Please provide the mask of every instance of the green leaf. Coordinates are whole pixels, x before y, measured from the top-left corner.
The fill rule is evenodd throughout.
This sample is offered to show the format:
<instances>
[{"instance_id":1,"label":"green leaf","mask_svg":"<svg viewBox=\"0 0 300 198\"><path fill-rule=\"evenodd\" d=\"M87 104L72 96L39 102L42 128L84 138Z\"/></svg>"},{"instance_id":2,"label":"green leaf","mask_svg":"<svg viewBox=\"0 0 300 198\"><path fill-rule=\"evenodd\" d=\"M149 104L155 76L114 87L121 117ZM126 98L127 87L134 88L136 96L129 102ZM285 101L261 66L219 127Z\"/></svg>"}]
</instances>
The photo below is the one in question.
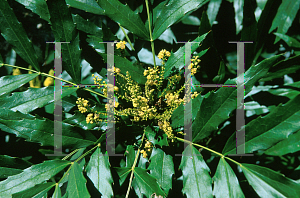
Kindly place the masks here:
<instances>
[{"instance_id":1,"label":"green leaf","mask_svg":"<svg viewBox=\"0 0 300 198\"><path fill-rule=\"evenodd\" d=\"M212 179L210 175L209 174L210 171L203 158L199 151L193 146L192 145L188 145L185 149L183 153L183 154L179 168L182 170L183 176L183 187L182 191L185 195L186 193L187 198L193 198L197 197L202 198L211 198L213 197L212 190Z\"/></svg>"},{"instance_id":2,"label":"green leaf","mask_svg":"<svg viewBox=\"0 0 300 198\"><path fill-rule=\"evenodd\" d=\"M80 67L81 59L81 51L79 47L79 35L76 29L76 25L73 22L71 14L67 6L64 1L58 0L54 0L50 1L46 1L50 12L50 19L52 26L51 25L56 42L71 42L69 43L64 43L61 45L62 59L63 64L62 67L65 68L68 73L77 84L80 84L81 80L81 65Z\"/></svg>"},{"instance_id":3,"label":"green leaf","mask_svg":"<svg viewBox=\"0 0 300 198\"><path fill-rule=\"evenodd\" d=\"M207 13L210 24L212 26L214 21L215 21L217 15L221 4L222 2L222 0L210 0L209 4L208 5Z\"/></svg>"},{"instance_id":4,"label":"green leaf","mask_svg":"<svg viewBox=\"0 0 300 198\"><path fill-rule=\"evenodd\" d=\"M31 1L25 0L15 0L18 2L23 5L28 9L40 16L40 18L44 19L45 20L50 23L50 16L48 8L46 2L43 0L29 0Z\"/></svg>"},{"instance_id":5,"label":"green leaf","mask_svg":"<svg viewBox=\"0 0 300 198\"><path fill-rule=\"evenodd\" d=\"M292 133L300 129L300 95L291 100L287 103L283 105L280 104L277 108L271 111L270 113L263 117L259 117L253 120L245 126L245 153L251 153L258 150L262 149L264 150L269 148L280 141L285 139ZM224 148L222 153L225 155L230 154L236 154L236 143L235 132L228 140Z\"/></svg>"},{"instance_id":6,"label":"green leaf","mask_svg":"<svg viewBox=\"0 0 300 198\"><path fill-rule=\"evenodd\" d=\"M222 87L215 92L213 92L206 98L204 98L201 104L200 109L192 126L193 136L193 142L196 142L210 135L212 131L217 130L219 125L227 119L232 111L237 108L237 91L238 87ZM239 86L245 87L245 95L247 95L251 90L254 84L262 77L266 74L270 67L278 61L282 56L278 55L271 58L264 60L258 64L249 68L244 75L244 82ZM225 84L236 84L236 77L235 79L226 81Z\"/></svg>"},{"instance_id":7,"label":"green leaf","mask_svg":"<svg viewBox=\"0 0 300 198\"><path fill-rule=\"evenodd\" d=\"M145 134L147 138L152 144L162 146L160 147L165 146L169 146L167 136L165 133L159 134L157 133L159 132L155 132L148 126L145 130Z\"/></svg>"},{"instance_id":8,"label":"green leaf","mask_svg":"<svg viewBox=\"0 0 300 198\"><path fill-rule=\"evenodd\" d=\"M133 182L132 184L135 189L138 188L139 192L140 192L150 198L153 193L156 193L156 195L160 195L165 196L165 194L161 189L157 183L156 179L152 176L147 173L147 170L143 169L139 167L135 167L134 170L134 177Z\"/></svg>"},{"instance_id":9,"label":"green leaf","mask_svg":"<svg viewBox=\"0 0 300 198\"><path fill-rule=\"evenodd\" d=\"M300 131L297 132L292 134L291 134L285 139L278 143L272 147L266 150L264 153L268 155L280 156L285 155L290 153L294 153L300 150Z\"/></svg>"},{"instance_id":10,"label":"green leaf","mask_svg":"<svg viewBox=\"0 0 300 198\"><path fill-rule=\"evenodd\" d=\"M275 35L281 39L286 42L286 44L290 47L300 48L300 42L294 38L280 33L274 33Z\"/></svg>"},{"instance_id":11,"label":"green leaf","mask_svg":"<svg viewBox=\"0 0 300 198\"><path fill-rule=\"evenodd\" d=\"M38 88L29 88L27 91L23 92L16 92L14 93L10 96L4 97L0 99L0 108L8 108L14 111L19 111L23 113L28 113L36 109L44 106L54 101L54 89L53 85L48 87ZM69 95L77 90L77 88L63 88L61 97L63 97Z\"/></svg>"},{"instance_id":12,"label":"green leaf","mask_svg":"<svg viewBox=\"0 0 300 198\"><path fill-rule=\"evenodd\" d=\"M185 46L181 47L175 52L176 53L171 52L171 56L169 57L167 62L166 62L164 74L164 79L166 79L171 73L172 68L176 68L180 70L184 67L185 63L184 57L185 55ZM207 33L200 36L199 36L194 40L191 42L197 42L195 43L191 43L191 53L193 53L199 46L203 40L204 40L208 33Z\"/></svg>"},{"instance_id":13,"label":"green leaf","mask_svg":"<svg viewBox=\"0 0 300 198\"><path fill-rule=\"evenodd\" d=\"M135 13L130 9L128 5L124 5L117 0L99 0L98 3L105 11L105 14L110 18L134 34L140 37L145 40L149 40L150 39L149 35L149 31L146 28L139 15Z\"/></svg>"},{"instance_id":14,"label":"green leaf","mask_svg":"<svg viewBox=\"0 0 300 198\"><path fill-rule=\"evenodd\" d=\"M235 12L235 18L236 30L236 34L237 34L241 31L243 26L242 27L243 15L244 1L242 0L233 0L233 5Z\"/></svg>"},{"instance_id":15,"label":"green leaf","mask_svg":"<svg viewBox=\"0 0 300 198\"><path fill-rule=\"evenodd\" d=\"M267 168L251 164L244 164L244 163L240 166L249 183L260 197L264 198L275 197L284 197L289 198L287 197L299 198L300 196L300 184L288 178L283 175L272 170Z\"/></svg>"},{"instance_id":16,"label":"green leaf","mask_svg":"<svg viewBox=\"0 0 300 198\"><path fill-rule=\"evenodd\" d=\"M58 183L55 187L55 190L52 196L52 198L61 198L61 191L59 186Z\"/></svg>"},{"instance_id":17,"label":"green leaf","mask_svg":"<svg viewBox=\"0 0 300 198\"><path fill-rule=\"evenodd\" d=\"M173 161L172 156L164 154L166 153L160 149L156 148L158 149L153 149L152 152L150 160L150 164L148 168L149 171L150 169L150 175L154 176L157 180L157 182L162 188L166 193L167 196L169 192L169 191L172 187L172 175L175 174Z\"/></svg>"},{"instance_id":18,"label":"green leaf","mask_svg":"<svg viewBox=\"0 0 300 198\"><path fill-rule=\"evenodd\" d=\"M114 167L116 171L120 178L120 185L122 185L126 179L128 175L131 171L131 166L130 168L126 167L127 168L121 167Z\"/></svg>"},{"instance_id":19,"label":"green leaf","mask_svg":"<svg viewBox=\"0 0 300 198\"><path fill-rule=\"evenodd\" d=\"M96 126L97 128L97 123L92 123L94 124L89 123L87 124L86 120L86 116L83 114L77 111L76 111L74 116L73 114L73 116L69 118L64 120L65 123L68 123L76 126L81 128L85 130L91 130L95 129Z\"/></svg>"},{"instance_id":20,"label":"green leaf","mask_svg":"<svg viewBox=\"0 0 300 198\"><path fill-rule=\"evenodd\" d=\"M28 189L49 179L65 168L66 166L70 164L71 163L67 161L57 160L49 160L51 161L46 161L40 164L34 165L29 168L26 169L21 173L20 174L8 177L9 178L5 180L0 182L0 197L4 197L7 198L12 196L12 194Z\"/></svg>"},{"instance_id":21,"label":"green leaf","mask_svg":"<svg viewBox=\"0 0 300 198\"><path fill-rule=\"evenodd\" d=\"M77 198L90 198L90 195L87 189L86 184L86 180L83 175L82 171L83 171L82 169L77 162L74 162L69 172L68 178L68 182L67 187L68 197Z\"/></svg>"},{"instance_id":22,"label":"green leaf","mask_svg":"<svg viewBox=\"0 0 300 198\"><path fill-rule=\"evenodd\" d=\"M299 65L300 59L300 55L299 55L283 60L274 65L270 70L263 78L259 80L259 82L264 81L269 81L276 78L279 78L287 74L296 72L296 71L300 69L300 63Z\"/></svg>"},{"instance_id":23,"label":"green leaf","mask_svg":"<svg viewBox=\"0 0 300 198\"><path fill-rule=\"evenodd\" d=\"M31 42L28 38L24 29L21 24L17 19L14 13L10 7L7 1L1 1L0 4L0 24L1 24L0 28L1 34L5 39L7 42L14 46L14 49L17 54L29 64L33 66L37 71L40 71L38 60L36 53Z\"/></svg>"},{"instance_id":24,"label":"green leaf","mask_svg":"<svg viewBox=\"0 0 300 198\"><path fill-rule=\"evenodd\" d=\"M126 167L130 167L131 168L133 166L135 158L135 151L132 145L128 145L125 152L126 158Z\"/></svg>"},{"instance_id":25,"label":"green leaf","mask_svg":"<svg viewBox=\"0 0 300 198\"><path fill-rule=\"evenodd\" d=\"M14 75L16 76L10 75L4 76L0 78L0 85L1 83L0 92L0 96L4 94L8 93L20 87L26 83L27 83L31 80L38 76L38 74L36 73L32 74L28 74Z\"/></svg>"},{"instance_id":26,"label":"green leaf","mask_svg":"<svg viewBox=\"0 0 300 198\"><path fill-rule=\"evenodd\" d=\"M6 178L9 176L15 175L20 173L24 171L21 170L29 167L32 165L31 163L21 159L20 158L12 157L4 155L0 155L0 178Z\"/></svg>"},{"instance_id":27,"label":"green leaf","mask_svg":"<svg viewBox=\"0 0 300 198\"><path fill-rule=\"evenodd\" d=\"M226 162L224 158L220 158L220 160L215 174L213 178L214 184L213 194L214 194L216 198L228 198L226 197L234 198L238 198L245 197L241 189L237 178L234 172L227 162Z\"/></svg>"},{"instance_id":28,"label":"green leaf","mask_svg":"<svg viewBox=\"0 0 300 198\"><path fill-rule=\"evenodd\" d=\"M37 185L32 188L17 193L12 196L14 198L39 198L45 196L48 191L53 187L55 186L55 183L53 182L47 182L49 183L39 184Z\"/></svg>"},{"instance_id":29,"label":"green leaf","mask_svg":"<svg viewBox=\"0 0 300 198\"><path fill-rule=\"evenodd\" d=\"M179 20L193 11L194 11L202 6L209 1L207 0L174 0L170 1L162 7L159 15L154 24L153 36L153 40L155 40L168 28Z\"/></svg>"},{"instance_id":30,"label":"green leaf","mask_svg":"<svg viewBox=\"0 0 300 198\"><path fill-rule=\"evenodd\" d=\"M88 176L94 184L94 185L102 195L102 197L112 197L113 195L112 183L113 183L112 175L110 170L110 166L108 156L107 154L105 155L101 153L100 148L97 148L94 153L93 153L87 166L86 171Z\"/></svg>"},{"instance_id":31,"label":"green leaf","mask_svg":"<svg viewBox=\"0 0 300 198\"><path fill-rule=\"evenodd\" d=\"M83 19L80 15L76 14L77 15L72 15L73 20L76 25L78 30L85 32L89 34L91 34L101 38L103 37L103 33L101 28L96 25L92 22L88 20Z\"/></svg>"},{"instance_id":32,"label":"green leaf","mask_svg":"<svg viewBox=\"0 0 300 198\"><path fill-rule=\"evenodd\" d=\"M128 71L131 77L131 79L135 81L139 84L145 84L146 82L146 78L143 74L144 70L142 66L138 65L134 65L128 60L122 57L114 55L114 61L115 67L119 68L121 71L120 73L124 75L126 75L127 70ZM102 57L103 58L105 63L107 62L107 54L101 53L99 53Z\"/></svg>"},{"instance_id":33,"label":"green leaf","mask_svg":"<svg viewBox=\"0 0 300 198\"><path fill-rule=\"evenodd\" d=\"M66 3L70 6L77 9L84 10L86 12L87 12L100 15L104 15L104 10L99 6L95 0L87 0L89 1L83 0L66 0Z\"/></svg>"},{"instance_id":34,"label":"green leaf","mask_svg":"<svg viewBox=\"0 0 300 198\"><path fill-rule=\"evenodd\" d=\"M175 128L184 126L184 115L185 117L184 111L184 107L182 102L178 107L178 108L174 110L171 119L172 123L171 124L172 128ZM192 99L192 120L194 120L195 119L198 112L200 108L200 103L201 105L204 95L203 97L200 93L196 98ZM187 117L189 117L188 115Z\"/></svg>"},{"instance_id":35,"label":"green leaf","mask_svg":"<svg viewBox=\"0 0 300 198\"><path fill-rule=\"evenodd\" d=\"M27 141L41 143L42 146L54 146L54 122L50 120L46 119L40 119L28 117L26 114L22 114L19 112L15 112L5 108L0 110L0 127L3 131L14 134L18 137L25 138ZM66 123L62 123L62 145L66 147L75 148L81 148L89 146L93 144L97 140L90 131L83 131L78 128Z\"/></svg>"},{"instance_id":36,"label":"green leaf","mask_svg":"<svg viewBox=\"0 0 300 198\"><path fill-rule=\"evenodd\" d=\"M269 31L269 33L276 29L277 28L276 34L277 33L286 34L288 30L292 24L294 20L299 9L300 3L300 1L298 0L297 1L291 0L285 0L284 2L283 0L280 6L272 23L272 25ZM281 39L278 37L276 37L274 44L278 42Z\"/></svg>"}]
</instances>

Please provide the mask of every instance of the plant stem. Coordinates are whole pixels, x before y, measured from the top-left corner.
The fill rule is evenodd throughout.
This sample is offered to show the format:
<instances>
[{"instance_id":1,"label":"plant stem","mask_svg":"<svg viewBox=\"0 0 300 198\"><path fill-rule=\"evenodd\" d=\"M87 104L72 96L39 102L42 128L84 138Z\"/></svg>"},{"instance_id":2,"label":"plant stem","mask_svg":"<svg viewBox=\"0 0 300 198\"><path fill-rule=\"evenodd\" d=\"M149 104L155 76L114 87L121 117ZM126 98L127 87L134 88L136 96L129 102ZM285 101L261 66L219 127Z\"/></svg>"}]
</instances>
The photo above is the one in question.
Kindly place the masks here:
<instances>
[{"instance_id":1,"label":"plant stem","mask_svg":"<svg viewBox=\"0 0 300 198\"><path fill-rule=\"evenodd\" d=\"M154 67L156 67L155 55L154 44L152 34L151 24L149 10L148 0L145 0L146 4L148 18L149 26L150 39L152 51L153 57Z\"/></svg>"},{"instance_id":2,"label":"plant stem","mask_svg":"<svg viewBox=\"0 0 300 198\"><path fill-rule=\"evenodd\" d=\"M142 147L144 137L145 135L145 133L143 133L142 140L137 152L134 162L134 163L131 169L132 172L131 173L129 184L126 195L126 198L128 198L130 190L131 184L133 179L134 169L136 165L140 150L141 145Z\"/></svg>"},{"instance_id":3,"label":"plant stem","mask_svg":"<svg viewBox=\"0 0 300 198\"><path fill-rule=\"evenodd\" d=\"M186 143L194 145L200 147L209 151L216 154L217 155L218 155L223 158L225 158L235 163L236 164L240 165L241 167L242 165L240 163L228 157L227 157L220 153L206 147L195 143L189 141L178 137L175 137L176 139L182 142L186 142Z\"/></svg>"},{"instance_id":4,"label":"plant stem","mask_svg":"<svg viewBox=\"0 0 300 198\"><path fill-rule=\"evenodd\" d=\"M80 149L76 149L62 159L63 160L65 160L78 151Z\"/></svg>"},{"instance_id":5,"label":"plant stem","mask_svg":"<svg viewBox=\"0 0 300 198\"><path fill-rule=\"evenodd\" d=\"M66 80L59 78L55 76L50 75L45 73L36 71L31 69L21 67L7 64L2 64L0 65L10 66L8 67L13 67L25 70L32 71L30 72L39 73L37 74L53 78L58 79L64 82L71 84L78 87L76 88L78 88L80 87L76 84ZM107 98L106 96L98 92L91 90L87 88L82 88L85 90L90 92L101 96Z\"/></svg>"},{"instance_id":6,"label":"plant stem","mask_svg":"<svg viewBox=\"0 0 300 198\"><path fill-rule=\"evenodd\" d=\"M98 144L88 151L82 155L77 159L74 161L77 162L80 160L93 150L98 147L100 147L101 144L100 143Z\"/></svg>"},{"instance_id":7,"label":"plant stem","mask_svg":"<svg viewBox=\"0 0 300 198\"><path fill-rule=\"evenodd\" d=\"M134 52L135 50L130 40L123 27L119 24L119 25L125 36L131 47Z\"/></svg>"}]
</instances>

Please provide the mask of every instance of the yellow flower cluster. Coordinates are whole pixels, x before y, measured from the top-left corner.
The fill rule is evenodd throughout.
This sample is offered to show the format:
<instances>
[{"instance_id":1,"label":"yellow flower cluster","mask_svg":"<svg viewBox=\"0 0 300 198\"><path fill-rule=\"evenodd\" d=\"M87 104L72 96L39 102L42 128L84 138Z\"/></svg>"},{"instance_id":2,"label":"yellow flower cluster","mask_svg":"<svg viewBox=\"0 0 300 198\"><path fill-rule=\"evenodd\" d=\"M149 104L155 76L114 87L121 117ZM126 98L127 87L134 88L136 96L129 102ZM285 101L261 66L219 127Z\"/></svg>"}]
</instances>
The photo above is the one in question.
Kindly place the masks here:
<instances>
[{"instance_id":1,"label":"yellow flower cluster","mask_svg":"<svg viewBox=\"0 0 300 198\"><path fill-rule=\"evenodd\" d=\"M20 70L17 68L15 69L13 69L13 71L12 75L21 75L22 74Z\"/></svg>"},{"instance_id":2,"label":"yellow flower cluster","mask_svg":"<svg viewBox=\"0 0 300 198\"><path fill-rule=\"evenodd\" d=\"M41 82L39 78L39 76L37 76L37 77L30 81L29 82L30 87L35 88L41 88ZM29 65L29 69L32 69L32 67L33 66ZM28 71L29 74L32 74L32 71Z\"/></svg>"},{"instance_id":3,"label":"yellow flower cluster","mask_svg":"<svg viewBox=\"0 0 300 198\"><path fill-rule=\"evenodd\" d=\"M78 109L81 113L84 113L88 111L87 107L89 107L88 102L89 101L82 99L84 98L78 98L76 102Z\"/></svg>"},{"instance_id":4,"label":"yellow flower cluster","mask_svg":"<svg viewBox=\"0 0 300 198\"><path fill-rule=\"evenodd\" d=\"M47 87L54 84L54 79L51 77L47 77L44 82L44 86ZM54 76L54 71L52 68L49 72L49 75Z\"/></svg>"},{"instance_id":5,"label":"yellow flower cluster","mask_svg":"<svg viewBox=\"0 0 300 198\"><path fill-rule=\"evenodd\" d=\"M160 51L158 55L158 58L164 61L168 59L167 58L171 56L170 52L164 49Z\"/></svg>"},{"instance_id":6,"label":"yellow flower cluster","mask_svg":"<svg viewBox=\"0 0 300 198\"><path fill-rule=\"evenodd\" d=\"M191 69L191 75L193 75L197 72L197 68L200 68L200 66L198 66L198 64L200 61L199 56L193 56L193 59L191 59L192 63L189 65L189 69Z\"/></svg>"},{"instance_id":7,"label":"yellow flower cluster","mask_svg":"<svg viewBox=\"0 0 300 198\"><path fill-rule=\"evenodd\" d=\"M121 48L119 49L125 49L125 46L126 42L125 41L121 41L117 43L116 45L117 49Z\"/></svg>"},{"instance_id":8,"label":"yellow flower cluster","mask_svg":"<svg viewBox=\"0 0 300 198\"><path fill-rule=\"evenodd\" d=\"M183 100L184 99L178 99L179 95L178 93L172 94L174 93L167 93L165 96L166 102L168 106L178 105L176 106L180 105Z\"/></svg>"},{"instance_id":9,"label":"yellow flower cluster","mask_svg":"<svg viewBox=\"0 0 300 198\"><path fill-rule=\"evenodd\" d=\"M98 115L97 111L94 113L89 113L86 118L86 122L89 123L93 124L95 121L95 123L101 121L102 122L102 120L100 118L99 113Z\"/></svg>"},{"instance_id":10,"label":"yellow flower cluster","mask_svg":"<svg viewBox=\"0 0 300 198\"><path fill-rule=\"evenodd\" d=\"M143 157L143 158L147 158L147 156L151 155L152 150L153 148L153 144L149 141L147 139L144 147L144 150L139 151L142 153Z\"/></svg>"},{"instance_id":11,"label":"yellow flower cluster","mask_svg":"<svg viewBox=\"0 0 300 198\"><path fill-rule=\"evenodd\" d=\"M158 121L158 125L160 129L164 131L168 137L168 138L172 139L174 138L174 134L172 134L173 130L172 131L172 127L171 127L169 122L165 120L161 121Z\"/></svg>"},{"instance_id":12,"label":"yellow flower cluster","mask_svg":"<svg viewBox=\"0 0 300 198\"><path fill-rule=\"evenodd\" d=\"M102 115L106 117L108 115L105 113L100 113L90 108L89 107L88 102L90 101L83 99L85 98L78 98L76 102L78 109L81 113L84 113L89 112L89 113L86 118L86 122L87 124L91 123L91 124L99 122L103 122L103 121L100 117L100 115Z\"/></svg>"}]
</instances>

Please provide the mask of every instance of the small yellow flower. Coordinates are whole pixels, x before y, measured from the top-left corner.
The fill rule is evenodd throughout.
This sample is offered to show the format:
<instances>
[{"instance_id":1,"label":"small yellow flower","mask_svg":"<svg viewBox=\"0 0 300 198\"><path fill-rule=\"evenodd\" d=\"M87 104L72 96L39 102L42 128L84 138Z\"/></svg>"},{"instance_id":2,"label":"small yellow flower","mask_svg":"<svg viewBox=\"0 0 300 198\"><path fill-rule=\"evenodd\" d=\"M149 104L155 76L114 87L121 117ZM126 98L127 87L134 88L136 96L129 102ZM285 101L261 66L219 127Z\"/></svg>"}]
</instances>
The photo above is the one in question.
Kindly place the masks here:
<instances>
[{"instance_id":1,"label":"small yellow flower","mask_svg":"<svg viewBox=\"0 0 300 198\"><path fill-rule=\"evenodd\" d=\"M13 71L12 75L18 75L22 74L20 70L17 68L15 69L13 69Z\"/></svg>"},{"instance_id":2,"label":"small yellow flower","mask_svg":"<svg viewBox=\"0 0 300 198\"><path fill-rule=\"evenodd\" d=\"M117 49L121 48L119 49L125 49L125 46L126 42L125 41L121 41L117 43L116 45Z\"/></svg>"},{"instance_id":3,"label":"small yellow flower","mask_svg":"<svg viewBox=\"0 0 300 198\"><path fill-rule=\"evenodd\" d=\"M170 52L164 49L160 51L158 55L158 58L163 60L166 59L166 58L171 56Z\"/></svg>"}]
</instances>

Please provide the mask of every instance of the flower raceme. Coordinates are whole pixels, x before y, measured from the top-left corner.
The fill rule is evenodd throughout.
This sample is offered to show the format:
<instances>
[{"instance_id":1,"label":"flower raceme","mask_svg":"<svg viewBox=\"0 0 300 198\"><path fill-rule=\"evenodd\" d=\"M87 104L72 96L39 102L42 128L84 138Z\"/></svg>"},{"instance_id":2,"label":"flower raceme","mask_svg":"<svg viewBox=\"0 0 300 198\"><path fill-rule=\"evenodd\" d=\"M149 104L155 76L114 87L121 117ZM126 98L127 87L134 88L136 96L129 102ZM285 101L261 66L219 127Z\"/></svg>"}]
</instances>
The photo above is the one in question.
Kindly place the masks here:
<instances>
[{"instance_id":1,"label":"flower raceme","mask_svg":"<svg viewBox=\"0 0 300 198\"><path fill-rule=\"evenodd\" d=\"M160 90L163 83L164 75L164 61L166 61L171 54L164 49L159 52L158 57L163 60L163 66L159 66L149 67L144 70L143 74L147 79L144 87L139 85L138 83L132 80L129 72L127 70L126 75L121 74L121 69L114 67L114 73L117 86L114 86L115 97L113 106L115 115L129 117L132 122L136 122L136 124L142 124L143 121L151 120L151 123L157 124L160 129L173 141L174 136L170 121L173 112L180 104L185 102L185 98L180 98L180 92L184 89L184 85L178 90L173 90L174 84L181 79L181 75L177 74L168 78L169 83L168 83L166 88ZM100 118L100 114L93 110L85 99L78 98L77 102L78 110L82 113L87 113L86 120L87 123L91 123L103 122ZM102 85L103 89L102 90L105 96L107 96L107 85L104 80L93 74L93 79L95 84ZM197 56L194 56L190 65L192 76L200 66L197 66L200 61ZM143 157L147 157L152 148L149 143L145 143L145 150L142 150ZM126 42L122 41L117 44L117 48L124 49ZM197 97L200 93L194 92L191 97L193 98ZM124 108L124 106L118 103L129 105L129 107ZM123 102L121 101L126 99L127 103ZM160 92L159 98L156 94ZM105 107L107 110L107 103ZM178 132L177 133L182 134L182 132Z\"/></svg>"}]
</instances>

